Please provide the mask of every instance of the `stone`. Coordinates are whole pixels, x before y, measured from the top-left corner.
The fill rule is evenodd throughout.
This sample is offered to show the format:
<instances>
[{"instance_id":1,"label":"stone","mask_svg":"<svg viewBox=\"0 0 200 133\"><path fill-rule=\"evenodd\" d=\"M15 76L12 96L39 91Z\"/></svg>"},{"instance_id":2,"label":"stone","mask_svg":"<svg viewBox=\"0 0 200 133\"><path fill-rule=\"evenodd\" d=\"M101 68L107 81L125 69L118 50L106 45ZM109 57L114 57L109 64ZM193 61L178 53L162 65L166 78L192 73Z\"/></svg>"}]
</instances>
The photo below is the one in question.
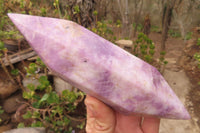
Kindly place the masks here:
<instances>
[{"instance_id":1,"label":"stone","mask_svg":"<svg viewBox=\"0 0 200 133\"><path fill-rule=\"evenodd\" d=\"M25 101L24 100L21 93L10 97L4 101L3 106L4 111L7 113L14 113L17 109L22 103L19 102Z\"/></svg>"},{"instance_id":2,"label":"stone","mask_svg":"<svg viewBox=\"0 0 200 133\"><path fill-rule=\"evenodd\" d=\"M39 81L37 81L39 80L34 77L25 77L22 81L23 85L25 88L25 89L27 92L31 90L27 89L27 85L29 84L33 84L36 88L39 84L40 85ZM37 77L40 78L38 77L43 76L46 74L42 73L38 73Z\"/></svg>"},{"instance_id":3,"label":"stone","mask_svg":"<svg viewBox=\"0 0 200 133\"><path fill-rule=\"evenodd\" d=\"M110 42L74 22L66 20L53 18L16 14L8 14L11 19L27 40L31 46L41 58L51 71L61 78L88 94L97 98L110 106L117 111L127 115L132 115L136 113L140 115L152 115L163 118L180 119L190 119L190 115L166 81L156 68L147 63Z\"/></svg>"},{"instance_id":4,"label":"stone","mask_svg":"<svg viewBox=\"0 0 200 133\"><path fill-rule=\"evenodd\" d=\"M9 81L0 81L0 99L5 99L18 90L18 86Z\"/></svg>"},{"instance_id":5,"label":"stone","mask_svg":"<svg viewBox=\"0 0 200 133\"><path fill-rule=\"evenodd\" d=\"M133 41L129 40L117 40L119 41L114 42L122 48L126 48L125 47L131 48L133 44Z\"/></svg>"},{"instance_id":6,"label":"stone","mask_svg":"<svg viewBox=\"0 0 200 133\"><path fill-rule=\"evenodd\" d=\"M38 128L34 128L31 127L27 128L21 128L10 130L2 133L46 133L45 128L42 127Z\"/></svg>"},{"instance_id":7,"label":"stone","mask_svg":"<svg viewBox=\"0 0 200 133\"><path fill-rule=\"evenodd\" d=\"M22 81L23 85L26 89L27 92L30 91L30 90L26 88L28 85L29 84L33 84L36 88L36 86L40 85L39 81L37 81L39 80L33 77L25 77Z\"/></svg>"},{"instance_id":8,"label":"stone","mask_svg":"<svg viewBox=\"0 0 200 133\"><path fill-rule=\"evenodd\" d=\"M54 81L55 91L60 95L61 95L63 90L67 90L66 89L71 91L73 87L71 86L73 85L71 85L65 81L60 78L56 76L53 77Z\"/></svg>"}]
</instances>

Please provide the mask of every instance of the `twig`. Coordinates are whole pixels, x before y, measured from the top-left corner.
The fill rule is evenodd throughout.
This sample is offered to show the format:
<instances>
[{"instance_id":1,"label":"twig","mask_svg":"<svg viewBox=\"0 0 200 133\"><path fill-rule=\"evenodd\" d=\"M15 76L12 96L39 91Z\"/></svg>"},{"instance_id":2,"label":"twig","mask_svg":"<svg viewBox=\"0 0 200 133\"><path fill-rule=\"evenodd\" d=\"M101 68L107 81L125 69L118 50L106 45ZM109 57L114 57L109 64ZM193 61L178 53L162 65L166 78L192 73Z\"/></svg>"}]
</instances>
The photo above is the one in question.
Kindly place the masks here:
<instances>
[{"instance_id":1,"label":"twig","mask_svg":"<svg viewBox=\"0 0 200 133\"><path fill-rule=\"evenodd\" d=\"M15 84L15 81L12 77L8 71L8 70L3 62L1 58L0 57L0 62L3 69L4 70L11 81L11 82Z\"/></svg>"},{"instance_id":2,"label":"twig","mask_svg":"<svg viewBox=\"0 0 200 133\"><path fill-rule=\"evenodd\" d=\"M33 50L29 48L29 49L22 51L12 55L8 56L9 60L10 59L10 63L13 64L26 59L32 57L36 55L36 54ZM8 62L6 58L4 58L2 59L4 64L6 65L4 66L8 66L9 65L9 61Z\"/></svg>"},{"instance_id":3,"label":"twig","mask_svg":"<svg viewBox=\"0 0 200 133\"><path fill-rule=\"evenodd\" d=\"M12 70L14 69L14 67L12 63L11 63L7 53L9 51L6 49L4 50L3 50L5 57L6 58L8 63Z\"/></svg>"},{"instance_id":4,"label":"twig","mask_svg":"<svg viewBox=\"0 0 200 133\"><path fill-rule=\"evenodd\" d=\"M74 121L78 121L81 122L87 119L85 118L79 119L72 117L67 114L65 114L66 116L67 117L72 120Z\"/></svg>"}]
</instances>

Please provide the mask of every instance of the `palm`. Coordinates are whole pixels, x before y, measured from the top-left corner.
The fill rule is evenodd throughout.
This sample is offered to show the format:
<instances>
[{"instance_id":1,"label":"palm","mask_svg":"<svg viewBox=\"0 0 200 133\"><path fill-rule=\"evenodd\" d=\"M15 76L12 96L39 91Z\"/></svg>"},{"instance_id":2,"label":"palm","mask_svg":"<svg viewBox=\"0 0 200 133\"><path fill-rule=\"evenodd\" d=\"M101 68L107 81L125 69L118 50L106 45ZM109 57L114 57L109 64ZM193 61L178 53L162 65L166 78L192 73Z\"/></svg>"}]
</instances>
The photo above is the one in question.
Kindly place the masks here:
<instances>
[{"instance_id":1,"label":"palm","mask_svg":"<svg viewBox=\"0 0 200 133\"><path fill-rule=\"evenodd\" d=\"M87 108L87 122L86 129L87 133L158 133L159 131L159 125L160 121L158 118L152 117L145 117L142 121L142 117L134 115L129 116L123 115L117 112L112 110L111 108L107 106L103 103L95 98L92 97L88 95L85 101Z\"/></svg>"}]
</instances>

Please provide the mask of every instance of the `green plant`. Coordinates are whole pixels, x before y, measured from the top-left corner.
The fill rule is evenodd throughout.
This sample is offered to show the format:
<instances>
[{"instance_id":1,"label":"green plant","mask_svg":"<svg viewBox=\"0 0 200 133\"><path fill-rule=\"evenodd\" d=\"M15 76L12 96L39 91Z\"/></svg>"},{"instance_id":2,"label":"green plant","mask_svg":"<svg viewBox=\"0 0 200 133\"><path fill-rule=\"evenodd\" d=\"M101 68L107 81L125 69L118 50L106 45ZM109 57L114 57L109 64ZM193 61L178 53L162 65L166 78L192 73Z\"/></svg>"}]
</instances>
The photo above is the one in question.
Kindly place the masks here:
<instances>
[{"instance_id":1,"label":"green plant","mask_svg":"<svg viewBox=\"0 0 200 133\"><path fill-rule=\"evenodd\" d=\"M104 21L97 21L96 26L97 27L92 28L92 31L101 36L111 41L113 40L113 33L112 28L108 26L108 24Z\"/></svg>"},{"instance_id":2,"label":"green plant","mask_svg":"<svg viewBox=\"0 0 200 133\"><path fill-rule=\"evenodd\" d=\"M24 119L31 119L32 123L28 125L25 124L27 123L19 123L18 127L30 126L31 127L44 127L49 130L51 130L58 133L67 131L70 133L73 129L74 128L71 123L73 121L80 121L81 123L85 121L85 119L80 119L70 116L70 114L74 112L79 102L83 100L84 95L82 92L78 91L74 91L64 90L60 96L54 91L49 80L47 76L38 74L38 71L43 72L46 67L42 61L40 60L42 59L37 59L36 63L32 63L26 68L27 74L27 76L32 77L38 80L39 84L37 86L33 84L28 84L25 91L23 93L23 97L28 100L28 103L29 107L26 112L23 116ZM81 125L77 124L76 126L80 126L81 129Z\"/></svg>"},{"instance_id":3,"label":"green plant","mask_svg":"<svg viewBox=\"0 0 200 133\"><path fill-rule=\"evenodd\" d=\"M151 31L154 32L160 32L160 28L158 26L154 25L151 26Z\"/></svg>"},{"instance_id":4,"label":"green plant","mask_svg":"<svg viewBox=\"0 0 200 133\"><path fill-rule=\"evenodd\" d=\"M4 48L4 44L1 40L0 42L0 50L3 50Z\"/></svg>"},{"instance_id":5,"label":"green plant","mask_svg":"<svg viewBox=\"0 0 200 133\"><path fill-rule=\"evenodd\" d=\"M154 53L155 55L155 47L156 47L154 43L153 43L151 39L150 39L143 33L139 33L137 39L134 43L135 44L133 48L133 54L138 57L153 65L155 65L157 66L159 71L162 73L164 71L165 67L168 62L165 60L165 56L166 52L164 51L160 52L160 57L158 63L157 65L157 63L155 64Z\"/></svg>"},{"instance_id":6,"label":"green plant","mask_svg":"<svg viewBox=\"0 0 200 133\"><path fill-rule=\"evenodd\" d=\"M143 28L143 25L142 24L138 24L137 29L138 32L141 32ZM134 22L132 26L133 26L133 30L135 28L136 24Z\"/></svg>"},{"instance_id":7,"label":"green plant","mask_svg":"<svg viewBox=\"0 0 200 133\"><path fill-rule=\"evenodd\" d=\"M6 5L7 1L6 0L4 1L5 0L0 0L0 19L1 17L0 22L0 41L7 39L18 39L22 37L23 36L19 35L19 31L14 28L13 29L13 25L7 15L8 12L11 12L9 8L7 6L3 6ZM10 28L11 26L12 28Z\"/></svg>"},{"instance_id":8,"label":"green plant","mask_svg":"<svg viewBox=\"0 0 200 133\"><path fill-rule=\"evenodd\" d=\"M123 26L122 25L121 21L118 19L116 22L116 26L119 27Z\"/></svg>"},{"instance_id":9,"label":"green plant","mask_svg":"<svg viewBox=\"0 0 200 133\"><path fill-rule=\"evenodd\" d=\"M74 6L74 10L73 14L77 14L80 13L80 9L78 5L76 5Z\"/></svg>"},{"instance_id":10,"label":"green plant","mask_svg":"<svg viewBox=\"0 0 200 133\"><path fill-rule=\"evenodd\" d=\"M59 17L62 18L62 15L59 3L59 0L54 0L54 1L53 5L55 9L54 12L55 14L59 14Z\"/></svg>"},{"instance_id":11,"label":"green plant","mask_svg":"<svg viewBox=\"0 0 200 133\"><path fill-rule=\"evenodd\" d=\"M198 68L200 68L200 53L199 52L194 54L194 58L198 61ZM195 45L200 46L200 38L197 39L197 44Z\"/></svg>"},{"instance_id":12,"label":"green plant","mask_svg":"<svg viewBox=\"0 0 200 133\"><path fill-rule=\"evenodd\" d=\"M151 39L148 38L145 34L141 33L139 33L139 34L136 41L134 42L135 44L133 50L133 54L141 58L149 63L151 63L153 60L153 56L155 52L155 46Z\"/></svg>"},{"instance_id":13,"label":"green plant","mask_svg":"<svg viewBox=\"0 0 200 133\"><path fill-rule=\"evenodd\" d=\"M198 62L198 67L200 70L200 53L196 53L195 52L194 57Z\"/></svg>"},{"instance_id":14,"label":"green plant","mask_svg":"<svg viewBox=\"0 0 200 133\"><path fill-rule=\"evenodd\" d=\"M200 38L198 38L197 42L197 46L200 46Z\"/></svg>"},{"instance_id":15,"label":"green plant","mask_svg":"<svg viewBox=\"0 0 200 133\"><path fill-rule=\"evenodd\" d=\"M177 31L170 29L168 32L168 34L172 37L177 38L181 37L181 33Z\"/></svg>"},{"instance_id":16,"label":"green plant","mask_svg":"<svg viewBox=\"0 0 200 133\"><path fill-rule=\"evenodd\" d=\"M93 14L95 17L95 22L97 22L97 19L98 11L95 10L93 13Z\"/></svg>"},{"instance_id":17,"label":"green plant","mask_svg":"<svg viewBox=\"0 0 200 133\"><path fill-rule=\"evenodd\" d=\"M166 52L165 51L161 51L160 53L159 62L159 70L162 74L164 72L165 68L165 67L168 63L165 59Z\"/></svg>"},{"instance_id":18,"label":"green plant","mask_svg":"<svg viewBox=\"0 0 200 133\"><path fill-rule=\"evenodd\" d=\"M46 16L47 12L46 8L42 7L40 10L41 12L41 16Z\"/></svg>"},{"instance_id":19,"label":"green plant","mask_svg":"<svg viewBox=\"0 0 200 133\"><path fill-rule=\"evenodd\" d=\"M15 80L14 79L10 74L7 68L4 63L3 58L4 57L5 57L4 60L6 58L9 63L9 64L11 67L11 69L14 69L13 65L11 64L9 59L7 55L7 50L8 52L7 48L4 47L4 43L0 41L0 63L4 71L5 72L12 83L15 83Z\"/></svg>"},{"instance_id":20,"label":"green plant","mask_svg":"<svg viewBox=\"0 0 200 133\"><path fill-rule=\"evenodd\" d=\"M187 32L187 33L185 37L186 40L190 40L192 38L192 34L194 33L191 32Z\"/></svg>"},{"instance_id":21,"label":"green plant","mask_svg":"<svg viewBox=\"0 0 200 133\"><path fill-rule=\"evenodd\" d=\"M197 62L197 66L200 70L200 52L198 52L194 54L194 58L195 58ZM198 38L197 41L197 46L200 46L200 38ZM197 83L200 85L200 82Z\"/></svg>"},{"instance_id":22,"label":"green plant","mask_svg":"<svg viewBox=\"0 0 200 133\"><path fill-rule=\"evenodd\" d=\"M2 106L0 106L0 115L4 113L4 109L3 111ZM1 124L2 120L0 117L0 122Z\"/></svg>"}]
</instances>

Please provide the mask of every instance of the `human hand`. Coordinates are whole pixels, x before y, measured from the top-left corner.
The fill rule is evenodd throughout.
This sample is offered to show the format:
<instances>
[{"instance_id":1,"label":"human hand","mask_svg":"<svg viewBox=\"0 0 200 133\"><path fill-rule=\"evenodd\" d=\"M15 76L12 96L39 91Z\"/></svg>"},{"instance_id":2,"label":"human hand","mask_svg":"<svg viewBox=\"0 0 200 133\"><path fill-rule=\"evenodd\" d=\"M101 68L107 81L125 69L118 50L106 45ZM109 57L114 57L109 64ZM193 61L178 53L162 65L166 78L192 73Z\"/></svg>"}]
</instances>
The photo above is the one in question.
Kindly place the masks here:
<instances>
[{"instance_id":1,"label":"human hand","mask_svg":"<svg viewBox=\"0 0 200 133\"><path fill-rule=\"evenodd\" d=\"M88 95L86 96L85 102L87 109L87 117L86 132L89 133L158 133L159 131L159 129L160 119L155 117L145 117L142 121L142 117L138 116L127 116L119 113L113 110L109 107L100 101L95 98Z\"/></svg>"}]
</instances>

